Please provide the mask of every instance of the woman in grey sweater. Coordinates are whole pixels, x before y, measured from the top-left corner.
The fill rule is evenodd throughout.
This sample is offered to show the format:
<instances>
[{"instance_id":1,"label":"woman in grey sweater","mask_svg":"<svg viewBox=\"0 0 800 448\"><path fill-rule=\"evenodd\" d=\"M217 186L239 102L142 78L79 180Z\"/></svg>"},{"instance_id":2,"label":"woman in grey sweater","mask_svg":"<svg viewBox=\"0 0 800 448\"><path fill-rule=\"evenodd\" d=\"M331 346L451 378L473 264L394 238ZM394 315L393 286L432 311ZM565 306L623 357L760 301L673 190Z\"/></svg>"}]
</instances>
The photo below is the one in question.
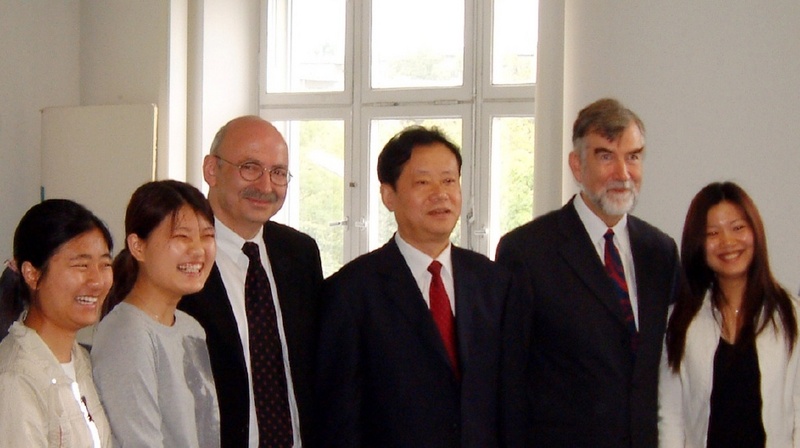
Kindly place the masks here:
<instances>
[{"instance_id":1,"label":"woman in grey sweater","mask_svg":"<svg viewBox=\"0 0 800 448\"><path fill-rule=\"evenodd\" d=\"M213 214L205 198L195 187L182 182L167 180L144 184L134 192L126 213L126 247L114 260L114 285L107 301L109 312L98 325L91 354L95 380L110 421L116 447L219 447L219 412L204 331L194 319L176 308L183 295L199 291L208 277L215 258L214 223Z\"/></svg>"}]
</instances>

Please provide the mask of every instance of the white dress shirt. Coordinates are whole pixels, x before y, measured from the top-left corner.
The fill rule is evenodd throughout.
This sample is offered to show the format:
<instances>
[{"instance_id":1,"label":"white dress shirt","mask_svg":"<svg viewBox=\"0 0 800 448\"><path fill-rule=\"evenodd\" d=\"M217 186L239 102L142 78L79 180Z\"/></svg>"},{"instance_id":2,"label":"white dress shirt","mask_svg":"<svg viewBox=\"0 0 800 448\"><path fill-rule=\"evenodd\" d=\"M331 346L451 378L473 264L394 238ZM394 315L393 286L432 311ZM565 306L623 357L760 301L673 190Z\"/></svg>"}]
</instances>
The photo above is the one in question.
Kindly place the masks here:
<instances>
[{"instance_id":1,"label":"white dress shirt","mask_svg":"<svg viewBox=\"0 0 800 448\"><path fill-rule=\"evenodd\" d=\"M278 329L283 354L292 424L294 443L294 447L299 448L303 446L300 435L299 415L292 380L288 352L284 330L281 310L274 278L263 238L263 226L252 240L245 240L227 227L218 219L215 225L217 250L216 260L237 324L247 367L249 382L250 411L249 438L251 448L258 448L259 440L257 420L253 394L251 365L249 353L249 334L246 314L244 290L247 271L249 260L242 250L244 242L252 242L258 245L260 258L268 277L277 319Z\"/></svg>"},{"instance_id":2,"label":"white dress shirt","mask_svg":"<svg viewBox=\"0 0 800 448\"><path fill-rule=\"evenodd\" d=\"M395 237L395 241L409 268L419 288L428 307L430 308L430 286L432 279L432 274L428 271L428 267L434 259L407 243L396 232ZM453 273L451 255L451 249L452 245L450 243L439 255L436 259L442 264L441 275L444 286L447 293L453 315L455 316L454 289Z\"/></svg>"},{"instance_id":3,"label":"white dress shirt","mask_svg":"<svg viewBox=\"0 0 800 448\"><path fill-rule=\"evenodd\" d=\"M614 233L613 241L620 254L625 275L631 305L637 329L638 329L638 299L635 272L627 224L627 215L626 213L612 229ZM609 228L588 206L579 193L573 202L576 210L592 242L602 264L604 264L605 240L604 236Z\"/></svg>"}]
</instances>

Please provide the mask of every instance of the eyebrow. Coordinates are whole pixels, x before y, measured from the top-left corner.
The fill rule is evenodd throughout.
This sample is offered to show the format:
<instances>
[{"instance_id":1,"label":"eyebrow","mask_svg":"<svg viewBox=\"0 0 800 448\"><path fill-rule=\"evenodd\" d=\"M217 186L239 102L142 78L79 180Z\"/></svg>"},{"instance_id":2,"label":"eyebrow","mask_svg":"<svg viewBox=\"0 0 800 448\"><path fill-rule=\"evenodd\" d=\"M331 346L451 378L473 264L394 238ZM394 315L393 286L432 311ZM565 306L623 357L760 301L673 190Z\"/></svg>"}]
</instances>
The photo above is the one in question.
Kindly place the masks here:
<instances>
[{"instance_id":1,"label":"eyebrow","mask_svg":"<svg viewBox=\"0 0 800 448\"><path fill-rule=\"evenodd\" d=\"M602 152L609 152L607 153L613 152L612 150L604 146L599 146L593 149L593 153L596 154ZM630 151L625 154L636 154L644 152L645 148L644 146L637 148Z\"/></svg>"},{"instance_id":2,"label":"eyebrow","mask_svg":"<svg viewBox=\"0 0 800 448\"><path fill-rule=\"evenodd\" d=\"M69 259L70 261L85 260L90 260L93 258L92 255L88 254L79 254L75 256L74 256ZM112 258L110 253L105 253L101 255L101 258L107 258L111 259Z\"/></svg>"},{"instance_id":3,"label":"eyebrow","mask_svg":"<svg viewBox=\"0 0 800 448\"><path fill-rule=\"evenodd\" d=\"M423 168L418 168L411 172L418 174L457 174L460 172L456 169L449 169L439 170Z\"/></svg>"}]
</instances>

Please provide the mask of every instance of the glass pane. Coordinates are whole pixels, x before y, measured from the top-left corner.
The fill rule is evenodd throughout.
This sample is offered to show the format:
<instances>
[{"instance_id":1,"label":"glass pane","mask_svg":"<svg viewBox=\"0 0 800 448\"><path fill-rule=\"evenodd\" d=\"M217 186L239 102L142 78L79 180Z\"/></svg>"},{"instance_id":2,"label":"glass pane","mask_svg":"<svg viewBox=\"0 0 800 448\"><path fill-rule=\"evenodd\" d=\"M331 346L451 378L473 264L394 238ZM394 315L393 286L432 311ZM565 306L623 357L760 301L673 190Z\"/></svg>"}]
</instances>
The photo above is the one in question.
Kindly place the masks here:
<instances>
[{"instance_id":1,"label":"glass pane","mask_svg":"<svg viewBox=\"0 0 800 448\"><path fill-rule=\"evenodd\" d=\"M538 27L538 1L528 0L494 0L494 13L492 45L492 85L503 85L531 84L536 83Z\"/></svg>"},{"instance_id":2,"label":"glass pane","mask_svg":"<svg viewBox=\"0 0 800 448\"><path fill-rule=\"evenodd\" d=\"M408 119L380 119L372 120L370 124L370 178L369 201L369 250L373 250L385 244L392 236L397 228L393 214L385 207L381 199L377 174L377 159L386 142L398 132L409 125L421 125L427 127L436 126L445 133L450 140L460 147L462 140L462 120L458 118L438 118L432 119L420 118ZM451 241L458 246L460 242L460 218L451 235Z\"/></svg>"},{"instance_id":3,"label":"glass pane","mask_svg":"<svg viewBox=\"0 0 800 448\"><path fill-rule=\"evenodd\" d=\"M309 120L307 121L273 122L284 136L289 147L290 161L290 170L293 175L284 207L275 219L310 235L315 239L320 248L324 275L328 276L338 270L343 264L344 234L345 227L340 225L331 225L344 220L344 122L339 120Z\"/></svg>"},{"instance_id":4,"label":"glass pane","mask_svg":"<svg viewBox=\"0 0 800 448\"><path fill-rule=\"evenodd\" d=\"M345 33L346 25L346 0L269 0L267 8L267 63L266 87L268 93L339 92L344 90Z\"/></svg>"},{"instance_id":5,"label":"glass pane","mask_svg":"<svg viewBox=\"0 0 800 448\"><path fill-rule=\"evenodd\" d=\"M392 88L454 87L463 85L464 21L464 0L372 0L371 48L371 88Z\"/></svg>"},{"instance_id":6,"label":"glass pane","mask_svg":"<svg viewBox=\"0 0 800 448\"><path fill-rule=\"evenodd\" d=\"M490 239L489 254L493 259L498 239L509 231L531 220L533 216L534 123L533 117L494 117L492 121L491 174L490 217Z\"/></svg>"}]
</instances>

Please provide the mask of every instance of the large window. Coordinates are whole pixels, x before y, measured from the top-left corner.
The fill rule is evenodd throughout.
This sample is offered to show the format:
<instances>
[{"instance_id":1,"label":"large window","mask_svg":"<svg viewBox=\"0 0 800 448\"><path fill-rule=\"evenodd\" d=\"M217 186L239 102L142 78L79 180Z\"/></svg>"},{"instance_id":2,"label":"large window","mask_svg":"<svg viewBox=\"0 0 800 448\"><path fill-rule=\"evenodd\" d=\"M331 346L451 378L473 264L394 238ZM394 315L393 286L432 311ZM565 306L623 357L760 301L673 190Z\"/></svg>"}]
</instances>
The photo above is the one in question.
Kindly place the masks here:
<instances>
[{"instance_id":1,"label":"large window","mask_svg":"<svg viewBox=\"0 0 800 448\"><path fill-rule=\"evenodd\" d=\"M263 25L261 115L277 125L288 141L293 179L284 209L274 218L312 235L320 245L326 276L348 261L385 243L395 230L394 219L381 202L376 171L376 158L386 140L410 123L439 127L462 148L464 163L462 170L463 211L451 238L455 244L493 256L498 238L509 230L533 218L533 146L538 2L534 0L349 0L263 0Z\"/></svg>"}]
</instances>

